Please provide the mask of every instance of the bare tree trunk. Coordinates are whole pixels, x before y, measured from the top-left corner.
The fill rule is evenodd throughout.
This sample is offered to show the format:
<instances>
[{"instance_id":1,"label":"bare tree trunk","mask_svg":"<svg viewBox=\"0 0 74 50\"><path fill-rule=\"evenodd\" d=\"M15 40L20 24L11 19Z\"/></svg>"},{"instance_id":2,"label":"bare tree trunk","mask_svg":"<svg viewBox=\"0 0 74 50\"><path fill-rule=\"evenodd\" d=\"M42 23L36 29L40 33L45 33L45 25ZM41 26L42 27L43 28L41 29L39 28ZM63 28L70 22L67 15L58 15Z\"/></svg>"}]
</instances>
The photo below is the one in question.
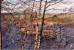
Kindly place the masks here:
<instances>
[{"instance_id":1,"label":"bare tree trunk","mask_svg":"<svg viewBox=\"0 0 74 50\"><path fill-rule=\"evenodd\" d=\"M35 45L36 43L35 47L35 50L40 50L40 48L41 44L40 46L42 35L44 22L45 13L47 2L47 0L45 2L45 4L43 14L41 27L40 34L36 34L36 40L35 38L36 42ZM40 8L41 8L41 7L40 6Z\"/></svg>"},{"instance_id":2,"label":"bare tree trunk","mask_svg":"<svg viewBox=\"0 0 74 50\"><path fill-rule=\"evenodd\" d=\"M1 27L1 23L0 25L0 50L2 50L2 36ZM1 4L3 0L0 0L0 12L1 10ZM1 11L0 13L0 24L1 22Z\"/></svg>"},{"instance_id":3,"label":"bare tree trunk","mask_svg":"<svg viewBox=\"0 0 74 50\"><path fill-rule=\"evenodd\" d=\"M45 2L45 4L43 14L42 19L41 23L42 21L41 27L40 34L36 34L36 36L35 41L36 39L35 46L35 50L40 50L40 46L42 35L44 22L45 13L47 2L47 0ZM42 0L40 0L40 6L39 11L39 15L40 17L41 6Z\"/></svg>"},{"instance_id":4,"label":"bare tree trunk","mask_svg":"<svg viewBox=\"0 0 74 50\"><path fill-rule=\"evenodd\" d=\"M31 23L31 27L33 30L33 12L35 1L36 0L34 0L32 10L31 17L30 15Z\"/></svg>"},{"instance_id":5,"label":"bare tree trunk","mask_svg":"<svg viewBox=\"0 0 74 50\"><path fill-rule=\"evenodd\" d=\"M1 45L2 41L2 33L0 31L0 50L2 49L2 43Z\"/></svg>"},{"instance_id":6,"label":"bare tree trunk","mask_svg":"<svg viewBox=\"0 0 74 50\"><path fill-rule=\"evenodd\" d=\"M45 2L45 4L43 14L42 19L41 23L42 21L41 26L40 33L40 37L43 37L42 36L43 30L44 22L45 12L46 10L47 0ZM40 39L41 39L42 38L40 38Z\"/></svg>"},{"instance_id":7,"label":"bare tree trunk","mask_svg":"<svg viewBox=\"0 0 74 50\"><path fill-rule=\"evenodd\" d=\"M40 50L40 38L38 30L38 26L36 26L36 33L37 31L35 39L35 45L34 50Z\"/></svg>"},{"instance_id":8,"label":"bare tree trunk","mask_svg":"<svg viewBox=\"0 0 74 50\"><path fill-rule=\"evenodd\" d=\"M42 0L40 0L40 4L39 11L39 17L41 14L41 10Z\"/></svg>"}]
</instances>

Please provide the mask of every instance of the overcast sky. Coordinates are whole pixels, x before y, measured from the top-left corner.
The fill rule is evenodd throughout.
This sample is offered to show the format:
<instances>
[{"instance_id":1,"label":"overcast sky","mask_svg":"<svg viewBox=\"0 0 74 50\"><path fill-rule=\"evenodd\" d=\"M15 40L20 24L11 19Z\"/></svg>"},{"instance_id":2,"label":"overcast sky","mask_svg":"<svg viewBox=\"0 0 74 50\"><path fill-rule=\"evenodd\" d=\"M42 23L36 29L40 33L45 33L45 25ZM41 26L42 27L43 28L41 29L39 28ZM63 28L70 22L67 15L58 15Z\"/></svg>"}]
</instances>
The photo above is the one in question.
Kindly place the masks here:
<instances>
[{"instance_id":1,"label":"overcast sky","mask_svg":"<svg viewBox=\"0 0 74 50\"><path fill-rule=\"evenodd\" d=\"M56 11L53 10L49 10L48 13L52 12L53 13L57 13L55 12L60 13L69 12L68 11L64 11L64 12L62 10L68 8L66 9L68 9L72 7L74 8L74 0L63 0L64 4L60 3L57 4L49 7L48 9L55 9L53 8L58 9L60 10L54 10ZM7 0L14 4L16 4L18 1L19 0ZM20 6L22 5L19 5L16 7ZM40 0L35 0L38 1ZM59 9L63 9L61 10Z\"/></svg>"},{"instance_id":2,"label":"overcast sky","mask_svg":"<svg viewBox=\"0 0 74 50\"><path fill-rule=\"evenodd\" d=\"M65 0L63 1L70 2L74 2L74 0Z\"/></svg>"}]
</instances>

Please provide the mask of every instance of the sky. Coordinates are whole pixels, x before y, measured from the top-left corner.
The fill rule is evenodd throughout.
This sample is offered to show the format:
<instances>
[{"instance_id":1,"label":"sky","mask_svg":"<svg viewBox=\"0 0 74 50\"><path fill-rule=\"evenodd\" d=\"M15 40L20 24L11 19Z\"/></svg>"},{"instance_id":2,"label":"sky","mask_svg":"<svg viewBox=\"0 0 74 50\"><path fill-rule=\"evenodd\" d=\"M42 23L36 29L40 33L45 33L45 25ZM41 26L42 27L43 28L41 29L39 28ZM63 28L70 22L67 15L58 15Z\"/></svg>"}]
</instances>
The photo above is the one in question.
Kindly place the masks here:
<instances>
[{"instance_id":1,"label":"sky","mask_svg":"<svg viewBox=\"0 0 74 50\"><path fill-rule=\"evenodd\" d=\"M62 0L65 2L74 3L74 0ZM18 0L8 0L13 3L17 3ZM38 1L40 0L35 0Z\"/></svg>"},{"instance_id":2,"label":"sky","mask_svg":"<svg viewBox=\"0 0 74 50\"><path fill-rule=\"evenodd\" d=\"M64 13L69 11L62 11L63 9L67 9L65 8L70 9L71 7L74 8L74 0L63 0L64 4L60 3L57 4L52 6L48 7L48 9L54 9L52 10L47 11L47 13L57 13L55 12L60 13ZM7 0L14 4L16 4L18 1L19 0ZM19 5L15 7L18 7L22 5L19 4ZM38 1L40 0L35 0ZM57 10L55 10L56 8ZM12 7L12 6L11 5L11 7ZM58 9L59 9L59 10L58 10ZM60 10L60 9L61 9L61 10Z\"/></svg>"},{"instance_id":3,"label":"sky","mask_svg":"<svg viewBox=\"0 0 74 50\"><path fill-rule=\"evenodd\" d=\"M7 0L14 4L18 2L17 0Z\"/></svg>"},{"instance_id":4,"label":"sky","mask_svg":"<svg viewBox=\"0 0 74 50\"><path fill-rule=\"evenodd\" d=\"M73 2L74 4L74 0L63 0L66 2Z\"/></svg>"}]
</instances>

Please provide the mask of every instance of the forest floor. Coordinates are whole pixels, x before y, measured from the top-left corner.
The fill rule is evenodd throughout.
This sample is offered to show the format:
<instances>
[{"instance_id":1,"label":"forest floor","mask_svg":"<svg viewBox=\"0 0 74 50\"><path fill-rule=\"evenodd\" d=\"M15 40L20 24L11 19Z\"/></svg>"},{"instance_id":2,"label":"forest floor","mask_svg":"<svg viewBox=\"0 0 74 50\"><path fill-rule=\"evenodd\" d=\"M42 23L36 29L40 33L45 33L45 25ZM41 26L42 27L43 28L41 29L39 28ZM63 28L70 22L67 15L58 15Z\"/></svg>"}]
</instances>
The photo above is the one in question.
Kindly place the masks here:
<instances>
[{"instance_id":1,"label":"forest floor","mask_svg":"<svg viewBox=\"0 0 74 50\"><path fill-rule=\"evenodd\" d=\"M46 38L44 38L41 40L42 42L41 42L41 50L49 50L50 49L50 50L60 50L61 49L61 50L71 50L74 49L74 20L69 18L59 18L58 16L57 18L52 18L53 17L45 18L45 21L44 22L45 22L45 25L47 25L47 24L50 25L52 23L54 24L54 23L60 23L65 26L66 29L65 29L67 32L65 32L67 36L66 36L66 40L68 40L68 42L66 42L67 43L66 46L63 48L63 46L59 45L62 44L58 42L57 44L56 39L49 39L48 40ZM20 29L16 27L18 27L18 25L17 26L16 25L12 23L12 25L9 26L9 25L6 24L6 21L2 21L2 27L4 27L5 30L8 27L8 30L4 32L4 34L3 34L3 44L2 45L3 45L3 48L8 48L9 49L9 48L11 49L11 48L17 48L21 46L22 41L21 41L23 37L23 40L27 41L24 43L25 45L23 46L24 47L24 49L28 49L28 50L31 50L32 49L33 50L35 44L34 44L35 43L35 36L30 36L30 35L27 35L27 37L26 38L24 36L21 36L22 33L20 35ZM36 18L36 19L35 18L33 22L41 22L41 18ZM19 22L24 20L14 20ZM5 23L3 24L3 22L5 22ZM17 23L17 24L20 24L20 23ZM7 31L10 30L10 32ZM63 43L63 45L66 43ZM8 24L9 22L7 22ZM22 25L23 23L21 23ZM4 24L6 24L5 26ZM55 26L58 27L58 26ZM31 29L31 28L28 28ZM3 29L2 29L4 31ZM27 20L28 21L28 20Z\"/></svg>"}]
</instances>

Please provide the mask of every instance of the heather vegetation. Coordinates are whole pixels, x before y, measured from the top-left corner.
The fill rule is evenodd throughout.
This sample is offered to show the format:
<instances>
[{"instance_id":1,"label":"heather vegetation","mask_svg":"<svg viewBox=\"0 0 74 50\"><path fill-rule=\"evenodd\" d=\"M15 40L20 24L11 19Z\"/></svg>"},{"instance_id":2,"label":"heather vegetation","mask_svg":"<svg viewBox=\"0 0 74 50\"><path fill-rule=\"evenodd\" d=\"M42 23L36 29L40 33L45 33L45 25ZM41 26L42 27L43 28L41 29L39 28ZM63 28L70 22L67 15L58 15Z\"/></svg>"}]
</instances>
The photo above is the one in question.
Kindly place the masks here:
<instances>
[{"instance_id":1,"label":"heather vegetation","mask_svg":"<svg viewBox=\"0 0 74 50\"><path fill-rule=\"evenodd\" d=\"M61 50L70 49L74 49L74 19L73 15L70 14L68 17L68 14L63 14L61 15L57 14L47 15L46 12L47 8L60 2L61 4L62 2L62 0L53 0L47 1L49 0L42 1L44 0L37 1L41 4L37 5L40 7L37 8L40 8L36 11L37 6L36 3L35 5L36 0L28 0L22 1L24 0L19 0L19 3L16 4L13 4L7 1L8 2L4 1L2 3L2 10L4 9L5 11L6 9L8 14L2 13L1 20L1 40L2 38L1 43L2 41L1 48L3 49L12 50L10 49L15 50L38 50L42 49L43 50L58 50L63 49ZM20 12L22 11L19 11L19 8L18 9L16 5L20 4L22 3L21 7L22 6L24 5L25 7L27 4L28 8L24 7L25 9L21 14ZM10 7L7 5L11 5L10 4L15 6L11 7ZM17 13L18 12L14 10L17 8L19 12ZM42 5L42 2L44 2L44 5ZM20 7L22 10L23 8ZM54 3L52 4L49 3ZM45 9L42 9L43 8ZM11 11L8 11L9 10Z\"/></svg>"}]
</instances>

